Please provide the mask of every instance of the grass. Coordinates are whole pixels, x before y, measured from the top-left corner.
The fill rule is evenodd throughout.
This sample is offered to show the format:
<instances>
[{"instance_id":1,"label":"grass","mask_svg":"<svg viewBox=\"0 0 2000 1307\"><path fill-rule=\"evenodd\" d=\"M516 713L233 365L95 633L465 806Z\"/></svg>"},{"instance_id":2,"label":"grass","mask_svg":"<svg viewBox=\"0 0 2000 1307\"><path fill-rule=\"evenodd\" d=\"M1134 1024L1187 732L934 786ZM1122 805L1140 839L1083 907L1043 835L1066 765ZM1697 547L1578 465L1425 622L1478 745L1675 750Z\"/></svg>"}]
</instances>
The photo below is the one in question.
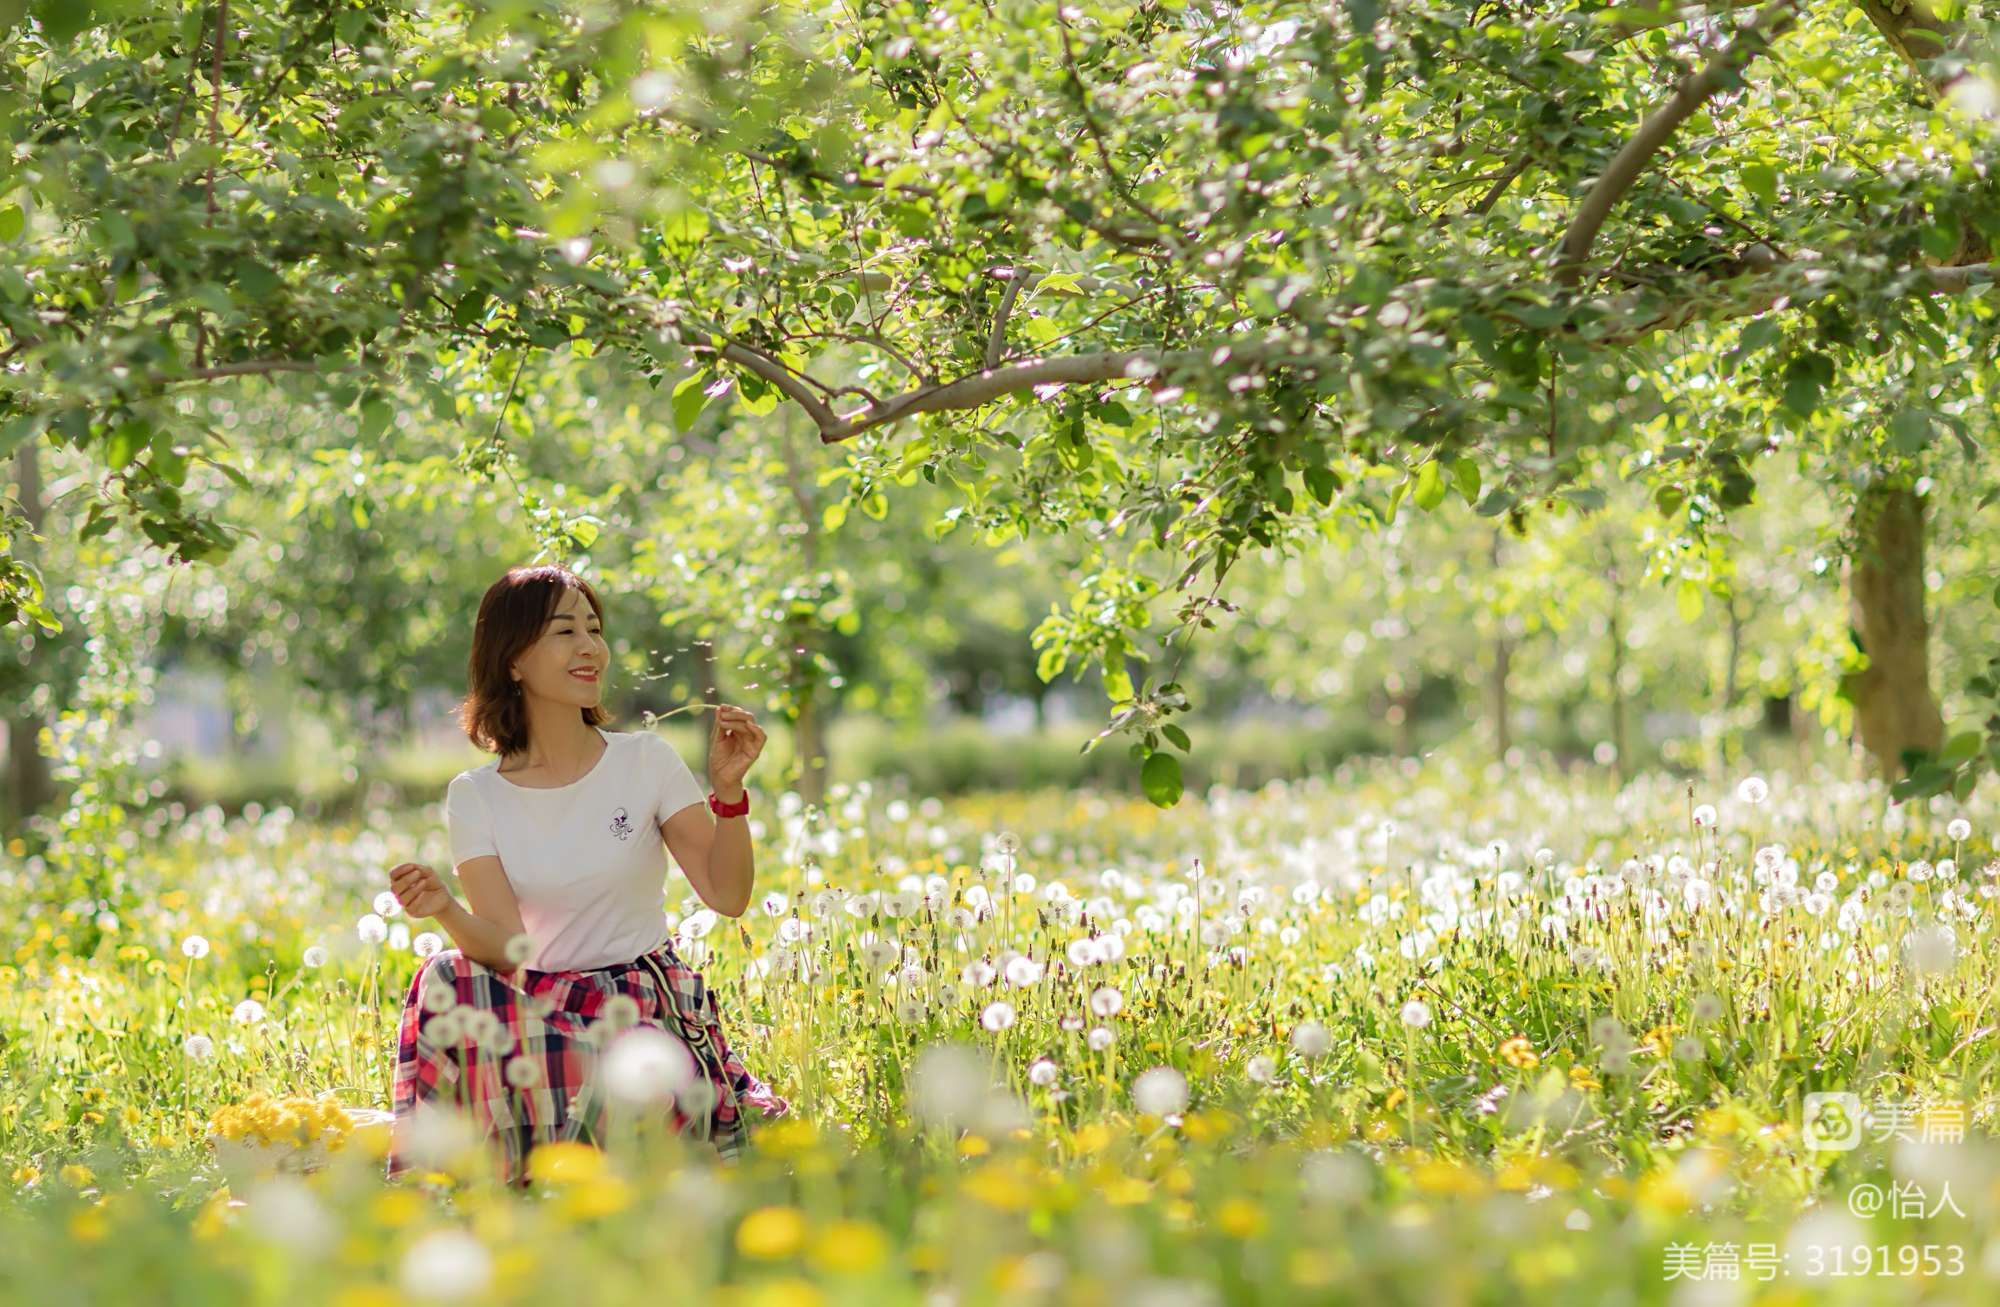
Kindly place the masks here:
<instances>
[{"instance_id":1,"label":"grass","mask_svg":"<svg viewBox=\"0 0 2000 1307\"><path fill-rule=\"evenodd\" d=\"M0 1286L108 1297L170 1282L183 1300L367 1303L412 1295L529 1301L580 1291L607 1298L664 1284L740 1302L1237 1302L1296 1296L1355 1302L1682 1301L1987 1302L2000 1282L1993 1100L1996 986L1990 810L1976 800L1956 841L1946 812L1890 810L1879 786L1774 773L1764 802L1648 776L1612 793L1597 776L1461 769L1447 758L1187 800L1168 813L1120 796L1047 791L913 802L843 785L822 811L773 795L753 812L761 900L741 921L716 919L669 880L680 950L715 984L731 1041L796 1111L759 1129L749 1161L724 1168L645 1121L627 1120L605 1150L550 1150L532 1194L506 1193L477 1145L448 1149L415 1181L382 1182L379 1137L360 1131L312 1176L226 1184L206 1141L212 1114L264 1095L387 1107L390 1044L420 922L365 946L355 931L397 860L445 861L435 813L373 810L348 825L310 826L280 807L247 822L199 810L130 851L113 904L43 902L33 867L1 862L0 1113ZM1804 1095L1851 1091L1870 1109L1853 1152L1807 1147ZM1872 1215L1849 1204L1869 1184L1904 1196Z\"/></svg>"}]
</instances>

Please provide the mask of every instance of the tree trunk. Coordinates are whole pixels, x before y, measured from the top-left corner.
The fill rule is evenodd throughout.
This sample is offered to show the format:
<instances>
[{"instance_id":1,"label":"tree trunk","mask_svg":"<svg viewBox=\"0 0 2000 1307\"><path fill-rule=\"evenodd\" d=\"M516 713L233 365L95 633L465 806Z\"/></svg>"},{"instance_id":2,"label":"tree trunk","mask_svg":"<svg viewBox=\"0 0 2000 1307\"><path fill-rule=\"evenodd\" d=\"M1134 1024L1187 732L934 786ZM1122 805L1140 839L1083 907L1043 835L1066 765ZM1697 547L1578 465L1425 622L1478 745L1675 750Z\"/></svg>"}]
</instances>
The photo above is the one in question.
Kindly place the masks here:
<instances>
[{"instance_id":1,"label":"tree trunk","mask_svg":"<svg viewBox=\"0 0 2000 1307\"><path fill-rule=\"evenodd\" d=\"M1739 604L1739 596L1733 592L1727 598L1727 637L1723 680L1718 713L1719 727L1716 740L1716 762L1720 769L1727 770L1732 762L1728 752L1731 739L1731 715L1736 705L1740 690L1739 668L1745 615Z\"/></svg>"},{"instance_id":2,"label":"tree trunk","mask_svg":"<svg viewBox=\"0 0 2000 1307\"><path fill-rule=\"evenodd\" d=\"M698 637L690 642L695 661L695 684L701 702L712 705L722 702L719 672L712 638ZM703 775L705 775L711 752L710 733L704 735Z\"/></svg>"},{"instance_id":3,"label":"tree trunk","mask_svg":"<svg viewBox=\"0 0 2000 1307\"><path fill-rule=\"evenodd\" d=\"M827 750L824 727L824 692L813 656L820 633L816 619L796 618L788 623L794 682L798 700L794 734L801 797L813 804L823 803L826 783ZM801 559L805 576L817 575L820 563L822 509L811 490L789 433L779 442L786 469L786 483L799 515Z\"/></svg>"},{"instance_id":4,"label":"tree trunk","mask_svg":"<svg viewBox=\"0 0 2000 1307\"><path fill-rule=\"evenodd\" d=\"M800 697L794 725L794 741L799 770L798 788L801 797L811 804L823 804L825 799L827 753L821 707L822 697L818 687L816 674L809 674L809 681ZM810 647L806 647L798 656L801 661L810 658ZM810 638L801 631L801 641Z\"/></svg>"},{"instance_id":5,"label":"tree trunk","mask_svg":"<svg viewBox=\"0 0 2000 1307\"><path fill-rule=\"evenodd\" d=\"M1511 746L1509 684L1511 645L1507 637L1504 614L1497 617L1496 633L1492 643L1492 657L1487 688L1487 704L1494 756L1503 762ZM1496 577L1500 568L1502 536L1497 528L1492 537L1489 554L1489 563Z\"/></svg>"},{"instance_id":6,"label":"tree trunk","mask_svg":"<svg viewBox=\"0 0 2000 1307\"><path fill-rule=\"evenodd\" d=\"M8 756L7 796L13 825L25 830L26 818L49 803L55 796L47 759L41 754L37 738L44 723L39 715L25 705L17 707L7 720ZM15 458L18 482L18 497L31 528L38 535L42 530L44 518L38 444L31 439L18 448Z\"/></svg>"},{"instance_id":7,"label":"tree trunk","mask_svg":"<svg viewBox=\"0 0 2000 1307\"><path fill-rule=\"evenodd\" d=\"M1625 697L1622 685L1623 654L1624 650L1621 617L1622 590L1615 571L1610 574L1612 598L1608 622L1610 646L1610 710L1614 752L1615 774L1621 787L1629 775L1630 762L1628 752Z\"/></svg>"},{"instance_id":8,"label":"tree trunk","mask_svg":"<svg viewBox=\"0 0 2000 1307\"><path fill-rule=\"evenodd\" d=\"M1869 666L1850 680L1850 695L1855 707L1855 728L1877 771L1888 780L1904 774L1902 756L1906 750L1936 751L1943 741L1943 720L1929 681L1928 632L1924 600L1924 502L1910 487L1877 481L1862 492L1853 519L1855 544L1846 564L1851 624Z\"/></svg>"}]
</instances>

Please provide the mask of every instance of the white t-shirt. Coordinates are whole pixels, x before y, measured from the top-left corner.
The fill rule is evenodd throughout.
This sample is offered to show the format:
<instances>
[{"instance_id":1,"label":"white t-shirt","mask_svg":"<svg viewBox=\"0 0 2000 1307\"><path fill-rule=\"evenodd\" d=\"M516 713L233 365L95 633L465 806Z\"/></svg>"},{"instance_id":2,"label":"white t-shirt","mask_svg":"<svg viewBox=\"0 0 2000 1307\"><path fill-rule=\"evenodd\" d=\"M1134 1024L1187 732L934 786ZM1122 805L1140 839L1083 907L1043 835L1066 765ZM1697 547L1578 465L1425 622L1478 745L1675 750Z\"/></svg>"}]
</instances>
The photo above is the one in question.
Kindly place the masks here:
<instances>
[{"instance_id":1,"label":"white t-shirt","mask_svg":"<svg viewBox=\"0 0 2000 1307\"><path fill-rule=\"evenodd\" d=\"M664 943L670 935L663 900L667 862L660 823L685 807L705 802L707 792L667 739L647 731L616 732L596 728L607 746L593 769L573 783L552 789L517 785L498 773L499 760L458 773L447 786L446 815L453 866L480 855L497 854L519 904L522 921L537 950L525 965L540 971L599 967L630 961Z\"/></svg>"}]
</instances>

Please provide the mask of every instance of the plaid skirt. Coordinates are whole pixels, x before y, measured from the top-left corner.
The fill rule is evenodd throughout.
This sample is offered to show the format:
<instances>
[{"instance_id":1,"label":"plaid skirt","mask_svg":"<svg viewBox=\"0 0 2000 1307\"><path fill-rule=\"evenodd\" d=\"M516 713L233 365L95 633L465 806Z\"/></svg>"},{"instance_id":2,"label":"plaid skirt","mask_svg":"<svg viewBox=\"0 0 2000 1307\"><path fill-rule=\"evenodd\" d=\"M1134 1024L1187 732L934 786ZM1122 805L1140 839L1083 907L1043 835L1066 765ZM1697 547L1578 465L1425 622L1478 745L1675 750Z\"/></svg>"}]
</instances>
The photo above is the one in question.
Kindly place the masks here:
<instances>
[{"instance_id":1,"label":"plaid skirt","mask_svg":"<svg viewBox=\"0 0 2000 1307\"><path fill-rule=\"evenodd\" d=\"M527 967L505 976L448 948L428 958L413 977L402 1008L392 1094L395 1121L386 1169L392 1178L414 1167L407 1144L409 1123L420 1105L457 1106L496 1149L508 1184L526 1185L528 1155L537 1144L558 1140L602 1142L608 1102L599 1069L603 1055L625 1029L644 1025L674 1035L693 1057L693 1082L660 1105L675 1131L709 1140L726 1160L735 1158L747 1140L751 1110L766 1118L788 1113L788 1104L742 1064L727 1044L710 987L667 944L630 962L592 969L539 971Z\"/></svg>"}]
</instances>

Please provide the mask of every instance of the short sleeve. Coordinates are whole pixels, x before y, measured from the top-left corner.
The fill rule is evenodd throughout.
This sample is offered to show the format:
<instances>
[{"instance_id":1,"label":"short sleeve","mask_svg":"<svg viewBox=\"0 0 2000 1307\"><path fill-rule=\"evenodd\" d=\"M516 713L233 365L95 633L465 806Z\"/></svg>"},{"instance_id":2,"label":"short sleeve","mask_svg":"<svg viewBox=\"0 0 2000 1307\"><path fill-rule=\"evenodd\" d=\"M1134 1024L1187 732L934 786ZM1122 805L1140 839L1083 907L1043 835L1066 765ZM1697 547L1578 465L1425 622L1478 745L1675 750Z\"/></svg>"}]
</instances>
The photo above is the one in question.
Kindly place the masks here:
<instances>
[{"instance_id":1,"label":"short sleeve","mask_svg":"<svg viewBox=\"0 0 2000 1307\"><path fill-rule=\"evenodd\" d=\"M484 799L470 773L461 773L448 784L446 800L446 818L453 865L457 866L470 858L498 853L492 834L490 816Z\"/></svg>"},{"instance_id":2,"label":"short sleeve","mask_svg":"<svg viewBox=\"0 0 2000 1307\"><path fill-rule=\"evenodd\" d=\"M649 753L648 768L653 784L656 801L655 824L659 824L689 805L704 803L708 789L699 782L673 745L662 736L646 731L645 736Z\"/></svg>"}]
</instances>

